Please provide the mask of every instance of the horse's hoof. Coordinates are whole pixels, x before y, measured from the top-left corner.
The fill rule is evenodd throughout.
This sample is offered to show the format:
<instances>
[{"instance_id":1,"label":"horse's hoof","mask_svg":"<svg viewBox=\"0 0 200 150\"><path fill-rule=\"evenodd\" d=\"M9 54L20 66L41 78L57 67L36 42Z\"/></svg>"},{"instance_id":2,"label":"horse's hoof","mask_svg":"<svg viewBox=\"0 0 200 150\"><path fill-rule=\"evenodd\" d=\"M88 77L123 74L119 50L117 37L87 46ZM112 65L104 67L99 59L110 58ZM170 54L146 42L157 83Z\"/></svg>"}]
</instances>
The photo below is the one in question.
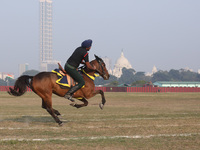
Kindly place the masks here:
<instances>
[{"instance_id":1,"label":"horse's hoof","mask_svg":"<svg viewBox=\"0 0 200 150\"><path fill-rule=\"evenodd\" d=\"M100 102L99 106L102 111L104 106L102 103L101 104Z\"/></svg>"},{"instance_id":2,"label":"horse's hoof","mask_svg":"<svg viewBox=\"0 0 200 150\"><path fill-rule=\"evenodd\" d=\"M61 122L57 123L60 125L58 126L63 126L63 123Z\"/></svg>"}]
</instances>

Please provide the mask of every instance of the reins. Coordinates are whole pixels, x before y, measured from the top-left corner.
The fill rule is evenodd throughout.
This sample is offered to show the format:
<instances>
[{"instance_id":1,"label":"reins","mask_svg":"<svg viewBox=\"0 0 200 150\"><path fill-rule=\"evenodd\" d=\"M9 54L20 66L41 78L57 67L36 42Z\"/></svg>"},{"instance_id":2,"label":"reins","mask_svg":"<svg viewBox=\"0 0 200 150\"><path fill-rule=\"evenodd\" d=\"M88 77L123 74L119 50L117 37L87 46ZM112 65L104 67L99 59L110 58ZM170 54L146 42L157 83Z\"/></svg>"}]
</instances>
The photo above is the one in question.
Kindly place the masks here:
<instances>
[{"instance_id":1,"label":"reins","mask_svg":"<svg viewBox=\"0 0 200 150\"><path fill-rule=\"evenodd\" d=\"M100 74L102 76L104 76L105 73L103 68L102 63L101 61L97 61L99 65L99 69L101 67L102 72L98 69L96 69L96 72Z\"/></svg>"},{"instance_id":2,"label":"reins","mask_svg":"<svg viewBox=\"0 0 200 150\"><path fill-rule=\"evenodd\" d=\"M95 61L97 61L99 65L98 69L95 70L95 72L97 72L100 76L104 76L105 74L102 64L102 62L97 60ZM83 71L86 66L82 66L77 69L82 70L83 68ZM100 71L101 68L102 71ZM96 77L95 74L94 77Z\"/></svg>"}]
</instances>

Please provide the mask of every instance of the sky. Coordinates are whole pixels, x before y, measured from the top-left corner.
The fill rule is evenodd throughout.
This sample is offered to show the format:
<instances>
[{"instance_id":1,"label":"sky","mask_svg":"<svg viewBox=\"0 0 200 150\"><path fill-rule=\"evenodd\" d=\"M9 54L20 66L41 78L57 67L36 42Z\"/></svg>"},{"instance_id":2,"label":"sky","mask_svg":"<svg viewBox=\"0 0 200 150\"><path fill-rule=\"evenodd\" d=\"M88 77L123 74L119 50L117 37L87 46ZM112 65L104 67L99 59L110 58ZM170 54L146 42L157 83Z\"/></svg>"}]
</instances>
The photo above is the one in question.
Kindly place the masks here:
<instances>
[{"instance_id":1,"label":"sky","mask_svg":"<svg viewBox=\"0 0 200 150\"><path fill-rule=\"evenodd\" d=\"M197 73L200 68L200 0L53 0L53 59L61 61L61 63L64 67L65 62L76 48L80 46L82 41L86 39L93 39L93 44L92 48L89 52L89 59L94 60L94 54L101 57L109 57L112 61L113 66L123 51L124 55L129 61L134 69L137 71L151 72L154 64L158 70L180 69L188 67ZM29 69L39 70L39 0L1 0L0 11L0 72L14 73L18 77L18 68L19 64L29 63Z\"/></svg>"}]
</instances>

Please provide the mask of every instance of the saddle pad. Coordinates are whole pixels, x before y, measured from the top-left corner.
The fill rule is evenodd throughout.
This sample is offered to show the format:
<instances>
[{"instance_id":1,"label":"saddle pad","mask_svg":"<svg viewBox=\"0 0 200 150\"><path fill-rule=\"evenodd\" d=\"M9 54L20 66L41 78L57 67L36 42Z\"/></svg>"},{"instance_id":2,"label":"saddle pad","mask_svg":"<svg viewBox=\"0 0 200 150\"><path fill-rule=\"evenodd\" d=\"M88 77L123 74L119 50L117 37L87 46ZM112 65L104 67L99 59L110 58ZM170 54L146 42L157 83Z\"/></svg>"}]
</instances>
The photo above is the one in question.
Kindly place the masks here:
<instances>
[{"instance_id":1,"label":"saddle pad","mask_svg":"<svg viewBox=\"0 0 200 150\"><path fill-rule=\"evenodd\" d=\"M72 78L67 74L63 75L63 72L59 69L56 69L52 70L52 72L57 74L58 78L59 79L55 82L58 84L65 87L70 87L74 85L75 85L75 83L73 79L74 78Z\"/></svg>"}]
</instances>

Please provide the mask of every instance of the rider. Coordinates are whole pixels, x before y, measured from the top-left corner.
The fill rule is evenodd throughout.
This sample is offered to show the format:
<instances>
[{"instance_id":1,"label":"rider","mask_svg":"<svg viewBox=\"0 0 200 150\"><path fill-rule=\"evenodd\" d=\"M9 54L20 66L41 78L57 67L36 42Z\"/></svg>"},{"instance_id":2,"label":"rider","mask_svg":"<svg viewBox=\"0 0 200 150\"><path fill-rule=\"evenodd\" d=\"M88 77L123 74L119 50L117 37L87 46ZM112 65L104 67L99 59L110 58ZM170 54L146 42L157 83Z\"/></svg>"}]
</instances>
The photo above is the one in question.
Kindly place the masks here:
<instances>
[{"instance_id":1,"label":"rider","mask_svg":"<svg viewBox=\"0 0 200 150\"><path fill-rule=\"evenodd\" d=\"M91 65L89 61L88 51L91 49L92 44L92 40L90 39L89 39L82 42L81 46L76 49L75 50L71 56L70 56L65 65L65 71L79 84L77 84L69 89L69 90L65 95L64 97L70 100L72 100L72 95L78 90L85 85L85 82L83 78L79 73L77 70L78 67L81 63L86 65L87 68L92 70L96 70L96 67Z\"/></svg>"}]
</instances>

